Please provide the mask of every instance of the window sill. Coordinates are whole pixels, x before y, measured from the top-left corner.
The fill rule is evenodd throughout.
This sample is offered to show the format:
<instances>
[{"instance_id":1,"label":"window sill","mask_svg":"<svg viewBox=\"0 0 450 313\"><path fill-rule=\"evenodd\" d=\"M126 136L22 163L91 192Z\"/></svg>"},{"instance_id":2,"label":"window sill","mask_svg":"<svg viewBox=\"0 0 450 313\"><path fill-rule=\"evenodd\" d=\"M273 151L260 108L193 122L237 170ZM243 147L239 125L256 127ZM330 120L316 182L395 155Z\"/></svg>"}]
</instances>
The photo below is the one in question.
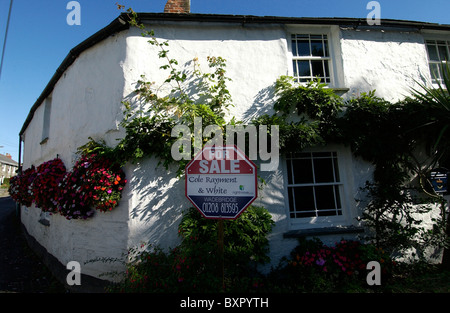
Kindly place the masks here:
<instances>
[{"instance_id":1,"label":"window sill","mask_svg":"<svg viewBox=\"0 0 450 313\"><path fill-rule=\"evenodd\" d=\"M346 93L350 90L350 88L342 87L330 87L330 89L332 89L334 93L340 96L344 95Z\"/></svg>"},{"instance_id":2,"label":"window sill","mask_svg":"<svg viewBox=\"0 0 450 313\"><path fill-rule=\"evenodd\" d=\"M289 231L283 234L283 238L298 238L310 236L333 235L341 234L360 233L364 232L364 227L348 226L342 226L340 227L332 227L316 228L296 230Z\"/></svg>"},{"instance_id":3,"label":"window sill","mask_svg":"<svg viewBox=\"0 0 450 313\"><path fill-rule=\"evenodd\" d=\"M40 143L40 145L42 145L46 143L47 143L47 142L49 139L49 137L47 137L43 139Z\"/></svg>"}]
</instances>

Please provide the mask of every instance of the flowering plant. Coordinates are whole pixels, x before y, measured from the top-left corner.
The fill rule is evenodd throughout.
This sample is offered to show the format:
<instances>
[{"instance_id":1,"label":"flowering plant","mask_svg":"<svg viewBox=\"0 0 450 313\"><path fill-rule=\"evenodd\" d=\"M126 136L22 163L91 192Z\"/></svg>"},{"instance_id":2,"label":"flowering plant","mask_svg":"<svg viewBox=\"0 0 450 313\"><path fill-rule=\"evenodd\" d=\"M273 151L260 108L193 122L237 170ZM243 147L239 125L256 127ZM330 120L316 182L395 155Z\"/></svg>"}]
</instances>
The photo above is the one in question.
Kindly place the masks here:
<instances>
[{"instance_id":1,"label":"flowering plant","mask_svg":"<svg viewBox=\"0 0 450 313\"><path fill-rule=\"evenodd\" d=\"M94 212L93 208L103 212L110 211L117 206L120 200L122 191L127 181L126 181L124 173L120 167L107 158L99 156L96 154L84 154L76 163L71 172L69 172L61 183L59 196L58 200L60 213L68 219L85 219L92 216Z\"/></svg>"},{"instance_id":2,"label":"flowering plant","mask_svg":"<svg viewBox=\"0 0 450 313\"><path fill-rule=\"evenodd\" d=\"M60 183L66 174L66 169L64 163L58 158L51 160L43 163L37 167L35 179L31 185L31 189L33 200L37 206L46 212L57 212L58 201L58 188Z\"/></svg>"},{"instance_id":3,"label":"flowering plant","mask_svg":"<svg viewBox=\"0 0 450 313\"><path fill-rule=\"evenodd\" d=\"M293 280L293 284L302 290L315 291L321 291L332 290L339 285L347 283L354 280L364 281L367 273L366 267L369 261L378 261L381 265L382 275L386 278L390 277L395 262L381 249L371 244L364 244L358 241L342 240L333 246L329 246L323 245L321 241L316 239L316 240L302 242L291 254L291 258L287 262L285 269L289 277Z\"/></svg>"},{"instance_id":4,"label":"flowering plant","mask_svg":"<svg viewBox=\"0 0 450 313\"><path fill-rule=\"evenodd\" d=\"M124 173L120 166L107 158L93 153L86 153L81 156L71 171L67 172L63 163L59 158L42 163L37 169L33 166L10 180L9 193L16 202L30 207L33 202L45 212L59 213L69 219L85 219L92 216L96 209L103 212L110 211L119 204L121 193L127 181Z\"/></svg>"},{"instance_id":5,"label":"flowering plant","mask_svg":"<svg viewBox=\"0 0 450 313\"><path fill-rule=\"evenodd\" d=\"M17 202L28 207L33 203L33 197L32 190L31 186L36 176L36 170L34 166L24 171L19 175L14 176L10 179L10 183L9 192L12 198Z\"/></svg>"}]
</instances>

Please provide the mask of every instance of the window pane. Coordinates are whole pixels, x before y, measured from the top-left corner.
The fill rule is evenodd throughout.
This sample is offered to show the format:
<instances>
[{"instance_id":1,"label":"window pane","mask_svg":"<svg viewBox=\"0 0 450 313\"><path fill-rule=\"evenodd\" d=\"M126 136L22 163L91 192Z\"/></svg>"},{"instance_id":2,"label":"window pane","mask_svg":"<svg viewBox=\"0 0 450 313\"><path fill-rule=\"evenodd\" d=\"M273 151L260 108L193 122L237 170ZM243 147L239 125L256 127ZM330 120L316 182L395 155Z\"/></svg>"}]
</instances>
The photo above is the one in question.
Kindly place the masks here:
<instances>
[{"instance_id":1,"label":"window pane","mask_svg":"<svg viewBox=\"0 0 450 313\"><path fill-rule=\"evenodd\" d=\"M298 211L313 211L315 210L314 201L314 196L313 189L312 185L307 187L294 187L295 206L295 210Z\"/></svg>"},{"instance_id":2,"label":"window pane","mask_svg":"<svg viewBox=\"0 0 450 313\"><path fill-rule=\"evenodd\" d=\"M309 61L297 61L298 67L298 71L299 71L298 75L299 77L306 76L310 77L311 75L310 70Z\"/></svg>"},{"instance_id":3,"label":"window pane","mask_svg":"<svg viewBox=\"0 0 450 313\"><path fill-rule=\"evenodd\" d=\"M431 63L430 66L431 78L432 76L433 82L436 82L436 79L440 80L441 76L440 77L439 64L433 63Z\"/></svg>"},{"instance_id":4,"label":"window pane","mask_svg":"<svg viewBox=\"0 0 450 313\"><path fill-rule=\"evenodd\" d=\"M294 158L307 158L311 159L311 153L297 153L299 152L295 153L292 154Z\"/></svg>"},{"instance_id":5,"label":"window pane","mask_svg":"<svg viewBox=\"0 0 450 313\"><path fill-rule=\"evenodd\" d=\"M447 47L445 46L439 45L441 46L438 46L440 60L443 61L447 61L449 60L448 56Z\"/></svg>"},{"instance_id":6,"label":"window pane","mask_svg":"<svg viewBox=\"0 0 450 313\"><path fill-rule=\"evenodd\" d=\"M336 210L334 194L334 190L333 186L317 186L316 188L315 186L316 203L318 212L318 216L325 216L336 215Z\"/></svg>"},{"instance_id":7,"label":"window pane","mask_svg":"<svg viewBox=\"0 0 450 313\"><path fill-rule=\"evenodd\" d=\"M317 186L313 188L315 188L316 202L318 211L319 210L332 210L336 209L335 205L334 194L333 186L326 185L328 186Z\"/></svg>"},{"instance_id":8,"label":"window pane","mask_svg":"<svg viewBox=\"0 0 450 313\"><path fill-rule=\"evenodd\" d=\"M333 155L329 152L316 152L312 153L312 155L314 158L328 158L332 156Z\"/></svg>"},{"instance_id":9,"label":"window pane","mask_svg":"<svg viewBox=\"0 0 450 313\"><path fill-rule=\"evenodd\" d=\"M300 212L302 213L297 212L295 215L296 218L303 218L314 217L316 216L316 212L314 211L312 212Z\"/></svg>"},{"instance_id":10,"label":"window pane","mask_svg":"<svg viewBox=\"0 0 450 313\"><path fill-rule=\"evenodd\" d=\"M437 52L436 45L432 44L428 44L427 47L429 55L430 60L434 60L439 61L439 57Z\"/></svg>"},{"instance_id":11,"label":"window pane","mask_svg":"<svg viewBox=\"0 0 450 313\"><path fill-rule=\"evenodd\" d=\"M288 190L289 205L290 211L295 211L295 208L293 196L293 188L289 187Z\"/></svg>"},{"instance_id":12,"label":"window pane","mask_svg":"<svg viewBox=\"0 0 450 313\"><path fill-rule=\"evenodd\" d=\"M294 77L297 77L298 76L297 65L297 61L293 61L293 67Z\"/></svg>"},{"instance_id":13,"label":"window pane","mask_svg":"<svg viewBox=\"0 0 450 313\"><path fill-rule=\"evenodd\" d=\"M312 56L318 56L323 57L324 55L324 51L323 46L321 38L320 40L311 40L311 52Z\"/></svg>"},{"instance_id":14,"label":"window pane","mask_svg":"<svg viewBox=\"0 0 450 313\"><path fill-rule=\"evenodd\" d=\"M309 41L307 40L297 40L297 56L310 56L310 50Z\"/></svg>"},{"instance_id":15,"label":"window pane","mask_svg":"<svg viewBox=\"0 0 450 313\"><path fill-rule=\"evenodd\" d=\"M291 160L288 160L287 163L288 179L288 184L292 184L292 169Z\"/></svg>"},{"instance_id":16,"label":"window pane","mask_svg":"<svg viewBox=\"0 0 450 313\"><path fill-rule=\"evenodd\" d=\"M314 166L315 182L318 183L334 182L334 173L332 159L330 158L324 158L322 159L314 159Z\"/></svg>"},{"instance_id":17,"label":"window pane","mask_svg":"<svg viewBox=\"0 0 450 313\"><path fill-rule=\"evenodd\" d=\"M294 176L294 183L296 184L313 183L312 163L310 158L308 159L297 159L293 160Z\"/></svg>"},{"instance_id":18,"label":"window pane","mask_svg":"<svg viewBox=\"0 0 450 313\"><path fill-rule=\"evenodd\" d=\"M328 61L324 61L325 72L324 75L325 78L329 78L330 76L329 68L328 65Z\"/></svg>"},{"instance_id":19,"label":"window pane","mask_svg":"<svg viewBox=\"0 0 450 313\"><path fill-rule=\"evenodd\" d=\"M319 61L311 61L312 65L312 69L313 71L312 76L314 77L318 76L319 78L323 77L321 78L325 77L324 73L323 62L322 60L317 60Z\"/></svg>"},{"instance_id":20,"label":"window pane","mask_svg":"<svg viewBox=\"0 0 450 313\"><path fill-rule=\"evenodd\" d=\"M329 57L328 45L328 41L326 40L324 40L324 47L325 57Z\"/></svg>"},{"instance_id":21,"label":"window pane","mask_svg":"<svg viewBox=\"0 0 450 313\"><path fill-rule=\"evenodd\" d=\"M336 205L337 209L341 210L342 208L341 204L340 195L339 186L335 185L334 187L335 189Z\"/></svg>"},{"instance_id":22,"label":"window pane","mask_svg":"<svg viewBox=\"0 0 450 313\"><path fill-rule=\"evenodd\" d=\"M333 160L334 170L335 178L335 182L340 182L340 178L338 164L338 163L336 156Z\"/></svg>"},{"instance_id":23,"label":"window pane","mask_svg":"<svg viewBox=\"0 0 450 313\"><path fill-rule=\"evenodd\" d=\"M297 46L295 38L297 37L294 35L292 35L292 52L294 56L298 56L297 50Z\"/></svg>"}]
</instances>

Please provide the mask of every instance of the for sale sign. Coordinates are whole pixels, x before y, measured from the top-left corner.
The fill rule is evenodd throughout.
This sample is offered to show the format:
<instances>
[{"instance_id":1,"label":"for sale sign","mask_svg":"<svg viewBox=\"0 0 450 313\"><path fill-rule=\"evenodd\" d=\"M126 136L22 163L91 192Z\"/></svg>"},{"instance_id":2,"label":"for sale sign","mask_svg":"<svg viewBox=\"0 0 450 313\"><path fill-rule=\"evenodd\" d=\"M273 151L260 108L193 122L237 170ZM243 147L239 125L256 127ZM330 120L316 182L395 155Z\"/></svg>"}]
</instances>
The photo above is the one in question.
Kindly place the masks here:
<instances>
[{"instance_id":1,"label":"for sale sign","mask_svg":"<svg viewBox=\"0 0 450 313\"><path fill-rule=\"evenodd\" d=\"M237 147L233 145L228 145L224 146L205 146L186 167L186 181L185 186L186 196L205 218L218 219L236 219L257 197L257 172L255 164Z\"/></svg>"}]
</instances>

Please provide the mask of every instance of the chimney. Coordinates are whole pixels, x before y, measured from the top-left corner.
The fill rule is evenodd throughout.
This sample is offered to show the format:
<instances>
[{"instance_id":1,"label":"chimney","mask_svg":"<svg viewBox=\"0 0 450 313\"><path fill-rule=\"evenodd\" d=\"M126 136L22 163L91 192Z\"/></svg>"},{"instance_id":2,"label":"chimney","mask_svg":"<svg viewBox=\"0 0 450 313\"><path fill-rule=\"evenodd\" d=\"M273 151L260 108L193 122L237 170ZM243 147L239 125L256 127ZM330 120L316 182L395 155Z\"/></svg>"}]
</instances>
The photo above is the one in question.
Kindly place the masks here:
<instances>
[{"instance_id":1,"label":"chimney","mask_svg":"<svg viewBox=\"0 0 450 313\"><path fill-rule=\"evenodd\" d=\"M10 159L12 159L12 156L8 153L7 152L5 156Z\"/></svg>"},{"instance_id":2,"label":"chimney","mask_svg":"<svg viewBox=\"0 0 450 313\"><path fill-rule=\"evenodd\" d=\"M190 0L168 0L166 4L164 9L164 13L190 13Z\"/></svg>"}]
</instances>

